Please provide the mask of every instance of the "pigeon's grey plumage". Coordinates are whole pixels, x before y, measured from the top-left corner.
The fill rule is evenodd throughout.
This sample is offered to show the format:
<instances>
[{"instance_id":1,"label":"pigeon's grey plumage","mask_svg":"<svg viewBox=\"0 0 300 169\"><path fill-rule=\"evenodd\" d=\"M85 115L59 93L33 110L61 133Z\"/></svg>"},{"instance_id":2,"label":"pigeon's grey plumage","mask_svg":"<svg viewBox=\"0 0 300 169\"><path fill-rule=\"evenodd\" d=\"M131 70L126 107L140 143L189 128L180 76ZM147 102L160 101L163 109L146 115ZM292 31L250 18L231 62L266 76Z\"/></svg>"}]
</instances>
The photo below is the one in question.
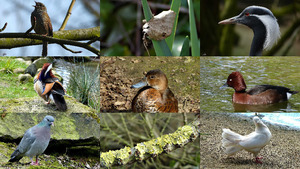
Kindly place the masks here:
<instances>
[{"instance_id":1,"label":"pigeon's grey plumage","mask_svg":"<svg viewBox=\"0 0 300 169\"><path fill-rule=\"evenodd\" d=\"M12 153L11 158L8 162L12 162L19 161L23 156L27 156L31 159L32 165L38 165L38 156L42 154L46 149L49 143L51 135L50 131L51 127L52 124L53 126L54 119L52 116L48 115L44 117L44 119L40 123L33 127L32 127L26 131L21 141L16 150ZM36 162L33 162L33 157L35 156L36 158Z\"/></svg>"},{"instance_id":2,"label":"pigeon's grey plumage","mask_svg":"<svg viewBox=\"0 0 300 169\"><path fill-rule=\"evenodd\" d=\"M229 155L229 156L233 155L239 151L244 149L245 150L252 153L255 156L257 164L262 162L258 160L261 158L257 157L257 156L261 149L267 145L269 143L272 136L270 131L266 125L261 121L259 117L255 116L253 119L255 126L255 131L247 135L243 136L230 130L231 129L223 129L222 138L222 146L227 149L225 149L225 153Z\"/></svg>"}]
</instances>

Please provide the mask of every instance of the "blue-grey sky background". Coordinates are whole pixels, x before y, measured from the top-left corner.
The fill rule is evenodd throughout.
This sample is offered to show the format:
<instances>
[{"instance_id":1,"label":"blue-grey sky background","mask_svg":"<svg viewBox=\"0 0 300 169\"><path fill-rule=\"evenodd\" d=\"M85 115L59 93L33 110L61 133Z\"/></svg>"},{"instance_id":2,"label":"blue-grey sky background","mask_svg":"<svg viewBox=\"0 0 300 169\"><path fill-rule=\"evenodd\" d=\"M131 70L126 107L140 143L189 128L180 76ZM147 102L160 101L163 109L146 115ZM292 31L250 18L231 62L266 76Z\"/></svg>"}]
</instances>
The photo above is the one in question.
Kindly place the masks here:
<instances>
[{"instance_id":1,"label":"blue-grey sky background","mask_svg":"<svg viewBox=\"0 0 300 169\"><path fill-rule=\"evenodd\" d=\"M26 32L31 26L30 17L31 13L34 9L33 5L35 5L34 0L0 0L0 28L2 28L6 21L8 24L6 28L2 33L17 33ZM77 0L73 8L71 16L66 26L65 30L81 29L86 28L90 28L95 27L100 25L99 20L97 23L97 18L88 11L81 0ZM72 0L36 0L37 2L41 2L47 7L47 11L50 18L52 22L53 31L58 31L66 15L66 13ZM0 49L0 56L41 56L42 50L42 45L36 45L34 46L22 47L18 48L8 49ZM48 56L96 56L92 52L88 51L83 48L79 48L74 46L67 45L67 47L73 50L78 51L82 51L82 53L76 54L67 51L57 44L48 44ZM100 0L95 0L100 3L93 3L91 0L89 1L93 4L93 8L100 13L100 5L95 5L101 3ZM98 42L93 44L93 47L100 49L100 43ZM34 34L34 31L30 32Z\"/></svg>"}]
</instances>

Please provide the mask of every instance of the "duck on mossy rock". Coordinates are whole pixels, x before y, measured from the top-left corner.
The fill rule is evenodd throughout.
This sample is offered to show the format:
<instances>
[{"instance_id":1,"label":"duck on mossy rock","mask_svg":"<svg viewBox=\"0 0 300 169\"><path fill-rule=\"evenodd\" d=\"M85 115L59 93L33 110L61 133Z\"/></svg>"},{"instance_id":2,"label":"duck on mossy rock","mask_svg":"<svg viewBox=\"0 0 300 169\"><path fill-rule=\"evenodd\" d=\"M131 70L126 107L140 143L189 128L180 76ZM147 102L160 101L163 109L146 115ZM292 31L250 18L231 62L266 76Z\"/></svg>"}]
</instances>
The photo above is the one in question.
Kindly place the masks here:
<instances>
[{"instance_id":1,"label":"duck on mossy rock","mask_svg":"<svg viewBox=\"0 0 300 169\"><path fill-rule=\"evenodd\" d=\"M34 88L35 90L39 95L41 97L46 101L46 104L49 104L51 99L55 104L59 111L65 111L67 110L67 106L65 101L64 96L66 92L61 83L57 77L53 75L52 70L52 64L48 63L45 63L35 79L34 80Z\"/></svg>"}]
</instances>

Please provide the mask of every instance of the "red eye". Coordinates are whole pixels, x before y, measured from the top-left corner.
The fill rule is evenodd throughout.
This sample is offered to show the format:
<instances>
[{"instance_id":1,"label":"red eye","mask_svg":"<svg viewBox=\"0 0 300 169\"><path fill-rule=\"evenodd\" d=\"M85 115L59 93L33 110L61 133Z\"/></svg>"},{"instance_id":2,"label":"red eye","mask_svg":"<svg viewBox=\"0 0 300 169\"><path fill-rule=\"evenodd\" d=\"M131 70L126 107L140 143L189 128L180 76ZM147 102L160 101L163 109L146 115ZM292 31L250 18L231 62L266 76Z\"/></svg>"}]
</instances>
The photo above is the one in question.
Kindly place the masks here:
<instances>
[{"instance_id":1,"label":"red eye","mask_svg":"<svg viewBox=\"0 0 300 169\"><path fill-rule=\"evenodd\" d=\"M250 15L248 11L247 13L246 11L245 16L249 16Z\"/></svg>"}]
</instances>

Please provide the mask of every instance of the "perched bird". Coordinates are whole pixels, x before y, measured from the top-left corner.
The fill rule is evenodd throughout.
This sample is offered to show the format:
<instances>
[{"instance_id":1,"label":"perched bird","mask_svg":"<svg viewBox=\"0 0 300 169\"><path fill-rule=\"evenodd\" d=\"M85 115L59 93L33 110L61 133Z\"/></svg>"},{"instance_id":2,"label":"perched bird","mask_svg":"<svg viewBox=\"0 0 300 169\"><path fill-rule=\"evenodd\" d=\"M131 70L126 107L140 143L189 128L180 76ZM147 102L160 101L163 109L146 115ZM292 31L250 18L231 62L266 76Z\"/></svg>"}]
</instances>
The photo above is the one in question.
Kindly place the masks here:
<instances>
[{"instance_id":1,"label":"perched bird","mask_svg":"<svg viewBox=\"0 0 300 169\"><path fill-rule=\"evenodd\" d=\"M132 102L132 108L133 112L146 112L150 113L165 112L171 112L175 113L178 112L178 103L174 95L168 86L168 81L166 76L161 70L157 69L147 72L147 73L142 81L136 84L131 86L131 88L139 88L143 87L144 88L140 89L134 98Z\"/></svg>"},{"instance_id":2,"label":"perched bird","mask_svg":"<svg viewBox=\"0 0 300 169\"><path fill-rule=\"evenodd\" d=\"M240 14L236 16L219 22L219 24L242 24L247 26L253 30L254 34L253 40L251 45L250 56L258 56L262 55L263 48L264 49L269 49L276 43L280 36L280 29L276 19L272 12L268 9L264 7L258 6L250 6L246 8L240 13Z\"/></svg>"},{"instance_id":3,"label":"perched bird","mask_svg":"<svg viewBox=\"0 0 300 169\"><path fill-rule=\"evenodd\" d=\"M31 160L31 164L34 165L38 165L38 156L42 154L46 149L48 146L51 136L50 129L51 131L51 125L54 125L54 119L52 116L48 115L44 117L44 118L40 123L33 127L32 127L26 131L23 137L16 150L12 153L11 158L8 162L14 162L18 161L24 156L28 156ZM34 156L36 157L36 162L32 161Z\"/></svg>"},{"instance_id":4,"label":"perched bird","mask_svg":"<svg viewBox=\"0 0 300 169\"><path fill-rule=\"evenodd\" d=\"M32 27L25 33L27 34L33 29L38 34L42 35L49 36L53 37L53 31L51 22L50 18L47 13L47 9L43 3L39 2L34 2L36 3L34 11L31 14L31 23ZM47 56L47 47L48 43L47 41L43 41L43 45L42 56Z\"/></svg>"},{"instance_id":5,"label":"perched bird","mask_svg":"<svg viewBox=\"0 0 300 169\"><path fill-rule=\"evenodd\" d=\"M291 96L292 95L298 93L298 91L292 91L288 88L280 86L266 85L258 85L254 87L248 91L246 91L247 86L240 72L233 72L228 76L227 81L221 88L226 87L232 87L235 91L232 97L232 101L235 103L242 104L248 104L252 105L265 104L279 103L280 102L287 101Z\"/></svg>"},{"instance_id":6,"label":"perched bird","mask_svg":"<svg viewBox=\"0 0 300 169\"><path fill-rule=\"evenodd\" d=\"M239 151L244 149L245 150L249 152L253 153L256 163L263 163L260 161L258 161L262 158L257 156L261 149L267 145L270 141L272 135L270 131L266 125L261 121L259 117L255 116L253 119L255 126L255 131L247 135L243 136L230 130L231 129L223 129L222 138L222 145L225 149L225 153L229 156L233 155Z\"/></svg>"},{"instance_id":7,"label":"perched bird","mask_svg":"<svg viewBox=\"0 0 300 169\"><path fill-rule=\"evenodd\" d=\"M51 99L55 104L56 106L59 110L63 111L67 110L67 106L64 97L66 91L65 90L60 82L56 76L54 76L51 70L52 66L53 65L49 63L45 63L40 71L34 80L34 88L35 90L39 95L41 97L49 104Z\"/></svg>"}]
</instances>

